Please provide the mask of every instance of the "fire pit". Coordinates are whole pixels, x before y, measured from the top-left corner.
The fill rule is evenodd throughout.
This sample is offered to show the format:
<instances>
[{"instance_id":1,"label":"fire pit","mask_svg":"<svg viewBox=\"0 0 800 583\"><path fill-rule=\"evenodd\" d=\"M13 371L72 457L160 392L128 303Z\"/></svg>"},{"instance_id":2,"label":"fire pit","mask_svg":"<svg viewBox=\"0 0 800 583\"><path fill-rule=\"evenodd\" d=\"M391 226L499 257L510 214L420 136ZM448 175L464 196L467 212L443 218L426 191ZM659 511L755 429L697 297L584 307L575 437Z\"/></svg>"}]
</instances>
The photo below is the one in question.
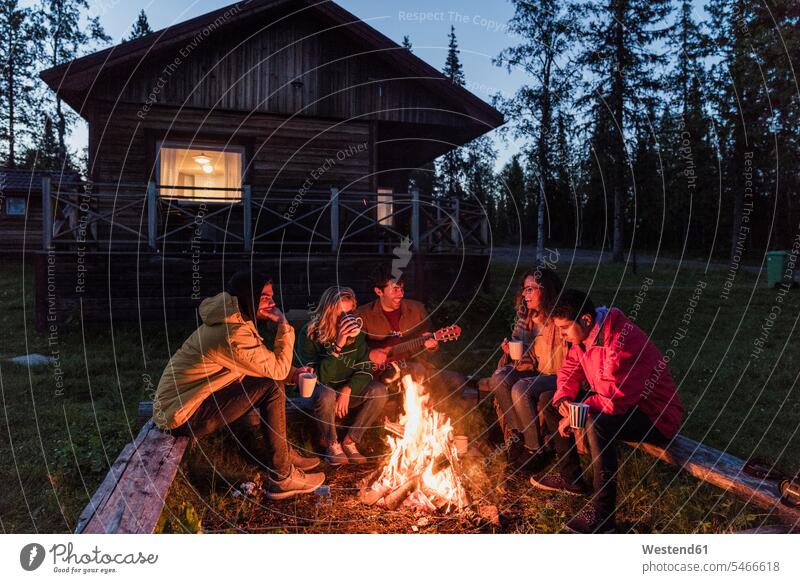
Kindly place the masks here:
<instances>
[{"instance_id":1,"label":"fire pit","mask_svg":"<svg viewBox=\"0 0 800 583\"><path fill-rule=\"evenodd\" d=\"M386 424L389 432L395 434L388 437L390 452L384 466L369 478L359 497L366 504L383 506L392 510L402 507L427 512L461 510L469 504L467 492L462 482L462 474L457 452L452 439L452 427L447 417L429 406L429 397L423 386L416 382L407 374L402 380L404 391L404 413L397 424Z\"/></svg>"}]
</instances>

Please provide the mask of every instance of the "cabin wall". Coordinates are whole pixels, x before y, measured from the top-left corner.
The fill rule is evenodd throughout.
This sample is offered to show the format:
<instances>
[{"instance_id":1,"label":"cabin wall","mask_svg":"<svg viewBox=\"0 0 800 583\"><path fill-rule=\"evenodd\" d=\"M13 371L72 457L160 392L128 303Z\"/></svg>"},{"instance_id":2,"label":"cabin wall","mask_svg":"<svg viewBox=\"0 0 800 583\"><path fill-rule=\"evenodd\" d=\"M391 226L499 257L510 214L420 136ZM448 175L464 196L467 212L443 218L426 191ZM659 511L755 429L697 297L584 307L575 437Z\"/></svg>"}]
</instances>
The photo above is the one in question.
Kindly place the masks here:
<instances>
[{"instance_id":1,"label":"cabin wall","mask_svg":"<svg viewBox=\"0 0 800 583\"><path fill-rule=\"evenodd\" d=\"M408 79L389 66L380 54L362 47L349 37L344 27L332 27L305 13L275 20L273 24L263 26L263 21L213 33L208 38L179 49L170 49L128 68L116 68L103 75L94 86L92 99L138 104L148 110L157 105L165 105L341 119L364 119L457 127L465 125L469 120L453 112L453 106L415 79Z\"/></svg>"},{"instance_id":2,"label":"cabin wall","mask_svg":"<svg viewBox=\"0 0 800 583\"><path fill-rule=\"evenodd\" d=\"M95 182L143 183L156 179L156 153L159 142L163 140L210 142L244 146L246 162L245 182L252 185L255 194L273 188L299 189L305 184L312 189L349 186L351 190L370 190L370 123L357 121L343 122L304 118L288 119L284 116L166 107L155 107L142 119L136 106L96 103L90 117L90 172Z\"/></svg>"},{"instance_id":3,"label":"cabin wall","mask_svg":"<svg viewBox=\"0 0 800 583\"><path fill-rule=\"evenodd\" d=\"M283 310L306 310L317 301L323 290L332 285L346 285L354 289L361 304L375 298L368 278L377 263L392 264L393 255L366 254L357 256L321 254L268 257L240 254L215 255L210 253L191 258L150 256L93 254L82 257L79 270L75 254L60 253L51 257L41 254L36 257L36 322L38 331L45 331L49 321L69 325L86 325L107 326L112 317L115 322L196 322L197 308L202 299L219 293L231 275L241 268L257 269L272 275L276 289L276 301ZM447 299L469 299L486 280L488 255L459 255L416 255L405 270L407 297L425 301L440 301L442 293L448 293Z\"/></svg>"}]
</instances>

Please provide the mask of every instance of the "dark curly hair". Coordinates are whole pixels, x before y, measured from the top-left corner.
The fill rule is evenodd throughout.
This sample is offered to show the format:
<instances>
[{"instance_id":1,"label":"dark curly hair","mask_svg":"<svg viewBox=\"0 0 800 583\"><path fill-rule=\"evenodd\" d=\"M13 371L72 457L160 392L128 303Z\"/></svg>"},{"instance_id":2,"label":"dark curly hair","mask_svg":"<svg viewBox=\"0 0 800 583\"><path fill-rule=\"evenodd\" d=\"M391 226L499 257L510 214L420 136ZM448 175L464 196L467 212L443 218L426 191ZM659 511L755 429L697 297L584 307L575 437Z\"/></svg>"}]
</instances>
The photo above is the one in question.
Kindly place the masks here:
<instances>
[{"instance_id":1,"label":"dark curly hair","mask_svg":"<svg viewBox=\"0 0 800 583\"><path fill-rule=\"evenodd\" d=\"M519 280L519 288L516 295L516 302L517 316L527 321L539 316L543 316L545 320L549 320L552 316L552 311L561 292L563 287L563 283L558 275L553 269L541 266L532 268L525 272ZM525 280L531 276L542 287L541 298L541 312L537 313L528 313L527 304L523 301L522 292Z\"/></svg>"}]
</instances>

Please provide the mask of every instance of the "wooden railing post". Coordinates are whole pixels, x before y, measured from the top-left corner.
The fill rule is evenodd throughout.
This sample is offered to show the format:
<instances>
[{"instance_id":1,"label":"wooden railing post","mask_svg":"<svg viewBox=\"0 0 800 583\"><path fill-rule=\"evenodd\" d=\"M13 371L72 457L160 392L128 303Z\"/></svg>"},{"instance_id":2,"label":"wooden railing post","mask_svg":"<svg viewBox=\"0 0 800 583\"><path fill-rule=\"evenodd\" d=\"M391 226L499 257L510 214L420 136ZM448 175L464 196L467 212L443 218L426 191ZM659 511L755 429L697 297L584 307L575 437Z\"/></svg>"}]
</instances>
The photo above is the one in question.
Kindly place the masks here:
<instances>
[{"instance_id":1,"label":"wooden railing post","mask_svg":"<svg viewBox=\"0 0 800 583\"><path fill-rule=\"evenodd\" d=\"M251 185L244 185L242 194L243 200L243 219L244 223L243 228L243 234L244 248L246 252L252 252L253 247L252 234L252 226Z\"/></svg>"},{"instance_id":2,"label":"wooden railing post","mask_svg":"<svg viewBox=\"0 0 800 583\"><path fill-rule=\"evenodd\" d=\"M413 249L418 252L421 251L420 228L420 206L419 189L413 188L411 192L412 196L412 211L411 234Z\"/></svg>"},{"instance_id":3,"label":"wooden railing post","mask_svg":"<svg viewBox=\"0 0 800 583\"><path fill-rule=\"evenodd\" d=\"M331 248L332 252L338 252L340 244L339 237L339 189L334 187L331 190L331 200L330 204L331 210L330 214L331 220Z\"/></svg>"},{"instance_id":4,"label":"wooden railing post","mask_svg":"<svg viewBox=\"0 0 800 583\"><path fill-rule=\"evenodd\" d=\"M148 245L152 251L157 251L157 189L154 181L148 182L147 195L148 221Z\"/></svg>"},{"instance_id":5,"label":"wooden railing post","mask_svg":"<svg viewBox=\"0 0 800 583\"><path fill-rule=\"evenodd\" d=\"M460 238L460 228L459 224L460 216L460 199L457 197L451 197L453 204L452 220L451 231L451 240L454 246L458 247Z\"/></svg>"},{"instance_id":6,"label":"wooden railing post","mask_svg":"<svg viewBox=\"0 0 800 583\"><path fill-rule=\"evenodd\" d=\"M48 251L52 246L53 228L53 217L51 191L51 177L48 175L42 177L42 210L43 214L42 235L42 243L44 251Z\"/></svg>"}]
</instances>

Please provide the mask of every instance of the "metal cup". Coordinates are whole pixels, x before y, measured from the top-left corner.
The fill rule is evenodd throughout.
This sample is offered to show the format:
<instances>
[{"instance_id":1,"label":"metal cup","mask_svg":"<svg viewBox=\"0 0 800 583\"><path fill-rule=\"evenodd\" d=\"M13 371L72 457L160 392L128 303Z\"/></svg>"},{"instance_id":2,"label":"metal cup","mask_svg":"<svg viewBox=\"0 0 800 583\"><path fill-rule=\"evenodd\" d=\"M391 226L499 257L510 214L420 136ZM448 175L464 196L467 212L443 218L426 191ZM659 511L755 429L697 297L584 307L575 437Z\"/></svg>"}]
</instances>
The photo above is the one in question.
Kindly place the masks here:
<instances>
[{"instance_id":1,"label":"metal cup","mask_svg":"<svg viewBox=\"0 0 800 583\"><path fill-rule=\"evenodd\" d=\"M586 422L588 416L589 406L583 403L570 402L568 404L570 420L570 427L573 429L581 429L585 428Z\"/></svg>"}]
</instances>

